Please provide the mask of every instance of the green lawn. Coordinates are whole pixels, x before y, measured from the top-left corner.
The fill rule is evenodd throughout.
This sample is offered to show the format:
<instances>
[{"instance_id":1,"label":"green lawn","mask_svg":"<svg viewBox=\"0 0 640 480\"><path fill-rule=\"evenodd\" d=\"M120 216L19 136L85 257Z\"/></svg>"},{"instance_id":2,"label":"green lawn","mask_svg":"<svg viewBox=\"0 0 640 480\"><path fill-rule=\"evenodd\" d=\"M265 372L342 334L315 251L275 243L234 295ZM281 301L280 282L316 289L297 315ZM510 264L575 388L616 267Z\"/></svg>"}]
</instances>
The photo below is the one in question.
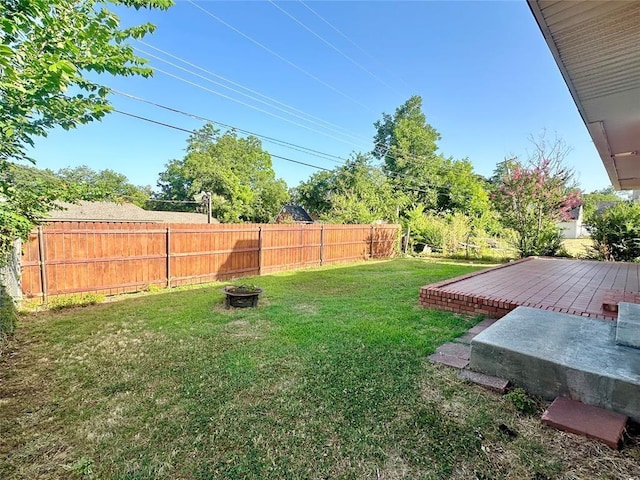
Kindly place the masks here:
<instances>
[{"instance_id":1,"label":"green lawn","mask_svg":"<svg viewBox=\"0 0 640 480\"><path fill-rule=\"evenodd\" d=\"M220 286L150 294L87 307L32 314L22 318L16 335L0 358L0 479L46 478L149 479L264 479L345 478L349 479L450 478L465 479L640 478L640 449L634 436L621 452L541 426L538 417L520 414L509 400L460 381L452 369L431 365L425 358L439 345L463 333L478 320L418 308L418 287L480 268L459 262L404 259L293 272L248 279L266 289L258 309L223 310Z\"/></svg>"},{"instance_id":2,"label":"green lawn","mask_svg":"<svg viewBox=\"0 0 640 480\"><path fill-rule=\"evenodd\" d=\"M575 258L587 258L590 252L593 242L591 238L581 238L579 239L564 239L562 243L568 254Z\"/></svg>"}]
</instances>

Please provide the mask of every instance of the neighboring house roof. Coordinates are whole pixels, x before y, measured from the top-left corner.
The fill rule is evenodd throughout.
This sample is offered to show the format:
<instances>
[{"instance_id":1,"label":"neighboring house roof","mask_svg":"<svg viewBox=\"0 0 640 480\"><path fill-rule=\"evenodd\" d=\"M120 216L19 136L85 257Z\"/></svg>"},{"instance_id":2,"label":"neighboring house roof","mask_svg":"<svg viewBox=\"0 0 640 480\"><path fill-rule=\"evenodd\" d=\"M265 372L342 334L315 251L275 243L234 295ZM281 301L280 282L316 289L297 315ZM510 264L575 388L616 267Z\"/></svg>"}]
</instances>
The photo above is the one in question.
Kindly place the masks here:
<instances>
[{"instance_id":1,"label":"neighboring house roof","mask_svg":"<svg viewBox=\"0 0 640 480\"><path fill-rule=\"evenodd\" d=\"M276 218L276 223L284 216L290 216L293 221L297 223L314 223L313 219L310 215L303 207L295 205L284 205Z\"/></svg>"},{"instance_id":2,"label":"neighboring house roof","mask_svg":"<svg viewBox=\"0 0 640 480\"><path fill-rule=\"evenodd\" d=\"M159 223L207 223L207 215L198 213L145 210L131 203L98 202L80 201L76 204L57 202L63 209L50 211L44 220L49 221L83 221L106 222L136 222ZM212 223L220 223L216 220L212 219Z\"/></svg>"},{"instance_id":3,"label":"neighboring house roof","mask_svg":"<svg viewBox=\"0 0 640 480\"><path fill-rule=\"evenodd\" d=\"M596 215L600 215L606 210L612 207L618 203L620 202L616 201L599 201L601 202L597 202L596 207L595 213Z\"/></svg>"},{"instance_id":4,"label":"neighboring house roof","mask_svg":"<svg viewBox=\"0 0 640 480\"><path fill-rule=\"evenodd\" d=\"M581 209L582 211L582 205L580 205L573 208L567 212L567 220L570 221L575 221L580 219Z\"/></svg>"}]
</instances>

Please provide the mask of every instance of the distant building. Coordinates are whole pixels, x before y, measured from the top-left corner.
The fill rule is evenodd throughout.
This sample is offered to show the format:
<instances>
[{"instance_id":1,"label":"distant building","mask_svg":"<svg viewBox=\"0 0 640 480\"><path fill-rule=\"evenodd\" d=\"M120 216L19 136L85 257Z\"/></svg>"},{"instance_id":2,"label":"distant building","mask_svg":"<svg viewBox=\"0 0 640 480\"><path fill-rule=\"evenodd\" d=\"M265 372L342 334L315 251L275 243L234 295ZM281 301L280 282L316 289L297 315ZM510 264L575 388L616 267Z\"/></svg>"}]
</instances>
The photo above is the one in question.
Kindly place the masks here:
<instances>
[{"instance_id":1,"label":"distant building","mask_svg":"<svg viewBox=\"0 0 640 480\"><path fill-rule=\"evenodd\" d=\"M568 212L568 219L562 222L558 222L557 225L561 230L561 234L564 239L575 239L585 237L588 233L583 223L583 208L581 204L580 206L575 207Z\"/></svg>"},{"instance_id":2,"label":"distant building","mask_svg":"<svg viewBox=\"0 0 640 480\"><path fill-rule=\"evenodd\" d=\"M78 222L132 222L155 223L191 223L206 224L208 220L206 214L185 212L161 211L155 211L145 210L131 203L99 202L80 201L76 204L63 202L58 203L62 209L50 211L43 220L47 222L69 221ZM212 219L212 223L219 223L217 219Z\"/></svg>"},{"instance_id":3,"label":"distant building","mask_svg":"<svg viewBox=\"0 0 640 480\"><path fill-rule=\"evenodd\" d=\"M619 203L619 201L599 201L601 202L597 202L596 207L595 214L599 216L600 214L601 216L603 212Z\"/></svg>"},{"instance_id":4,"label":"distant building","mask_svg":"<svg viewBox=\"0 0 640 480\"><path fill-rule=\"evenodd\" d=\"M275 219L275 223L308 223L306 224L314 223L314 219L310 215L303 207L295 205L284 205L278 214Z\"/></svg>"}]
</instances>

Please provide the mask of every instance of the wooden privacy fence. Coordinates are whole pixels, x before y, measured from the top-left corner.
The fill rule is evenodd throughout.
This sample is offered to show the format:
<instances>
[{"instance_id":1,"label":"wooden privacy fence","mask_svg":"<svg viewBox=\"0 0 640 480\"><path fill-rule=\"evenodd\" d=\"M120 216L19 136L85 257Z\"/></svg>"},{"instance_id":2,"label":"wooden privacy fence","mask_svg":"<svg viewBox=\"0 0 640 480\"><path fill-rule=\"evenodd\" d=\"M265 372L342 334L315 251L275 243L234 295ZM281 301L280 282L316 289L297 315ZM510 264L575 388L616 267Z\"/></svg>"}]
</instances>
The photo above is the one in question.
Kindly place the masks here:
<instances>
[{"instance_id":1,"label":"wooden privacy fence","mask_svg":"<svg viewBox=\"0 0 640 480\"><path fill-rule=\"evenodd\" d=\"M151 286L168 287L209 282L250 275L257 275L291 269L373 258L385 258L393 255L399 229L399 225L330 225L184 224L67 222L56 222L38 228L23 246L22 265L22 289L25 296L46 298L51 295L93 292L107 295L144 290Z\"/></svg>"}]
</instances>

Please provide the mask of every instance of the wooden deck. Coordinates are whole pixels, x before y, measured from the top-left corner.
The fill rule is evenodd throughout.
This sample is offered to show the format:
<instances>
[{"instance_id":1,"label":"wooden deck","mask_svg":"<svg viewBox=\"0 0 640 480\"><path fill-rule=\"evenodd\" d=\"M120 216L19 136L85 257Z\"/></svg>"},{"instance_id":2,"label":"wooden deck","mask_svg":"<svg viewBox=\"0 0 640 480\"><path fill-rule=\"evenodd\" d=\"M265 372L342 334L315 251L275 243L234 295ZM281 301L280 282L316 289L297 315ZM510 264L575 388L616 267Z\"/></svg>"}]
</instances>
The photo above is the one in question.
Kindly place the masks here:
<instances>
[{"instance_id":1,"label":"wooden deck","mask_svg":"<svg viewBox=\"0 0 640 480\"><path fill-rule=\"evenodd\" d=\"M513 263L422 287L420 291L420 304L425 307L462 313L501 317L518 306L526 306L603 319L614 319L617 314L617 301L634 301L640 298L636 293L640 291L640 263L604 262L547 258L528 258ZM607 302L612 304L607 310Z\"/></svg>"}]
</instances>

